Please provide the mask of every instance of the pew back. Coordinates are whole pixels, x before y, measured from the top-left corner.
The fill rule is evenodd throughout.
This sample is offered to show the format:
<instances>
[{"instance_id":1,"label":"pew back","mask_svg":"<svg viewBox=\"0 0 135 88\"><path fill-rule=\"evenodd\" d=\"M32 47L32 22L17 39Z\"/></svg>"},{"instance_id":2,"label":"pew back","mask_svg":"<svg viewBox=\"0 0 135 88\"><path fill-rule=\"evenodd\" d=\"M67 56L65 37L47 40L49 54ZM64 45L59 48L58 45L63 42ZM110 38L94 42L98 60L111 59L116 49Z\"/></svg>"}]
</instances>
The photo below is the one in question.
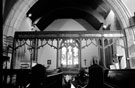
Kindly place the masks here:
<instances>
[{"instance_id":1,"label":"pew back","mask_svg":"<svg viewBox=\"0 0 135 88\"><path fill-rule=\"evenodd\" d=\"M135 69L123 69L119 70L109 70L107 75L106 76L105 81L113 85L115 85L119 88L133 88L131 87L135 86Z\"/></svg>"}]
</instances>

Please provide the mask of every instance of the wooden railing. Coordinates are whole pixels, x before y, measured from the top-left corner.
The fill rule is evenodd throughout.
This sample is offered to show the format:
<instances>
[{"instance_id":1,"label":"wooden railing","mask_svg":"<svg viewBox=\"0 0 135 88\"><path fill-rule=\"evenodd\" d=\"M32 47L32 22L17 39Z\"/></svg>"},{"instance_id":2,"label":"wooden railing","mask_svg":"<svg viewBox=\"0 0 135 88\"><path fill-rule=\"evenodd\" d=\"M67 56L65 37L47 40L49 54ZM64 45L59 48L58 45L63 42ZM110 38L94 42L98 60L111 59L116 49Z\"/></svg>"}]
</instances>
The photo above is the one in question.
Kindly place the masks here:
<instances>
[{"instance_id":1,"label":"wooden railing","mask_svg":"<svg viewBox=\"0 0 135 88\"><path fill-rule=\"evenodd\" d=\"M25 88L28 83L30 82L31 70L27 69L22 70L24 69L3 69L2 72L2 87L5 88L15 88L20 87L20 88L24 87Z\"/></svg>"},{"instance_id":2,"label":"wooden railing","mask_svg":"<svg viewBox=\"0 0 135 88\"><path fill-rule=\"evenodd\" d=\"M3 70L2 71L2 88L29 88L29 85L31 85L31 80L33 79L32 76L32 71L29 69L5 69ZM48 76L45 78L43 87L46 88L55 88L57 85L57 88L62 88L62 72L58 73L46 75Z\"/></svg>"}]
</instances>

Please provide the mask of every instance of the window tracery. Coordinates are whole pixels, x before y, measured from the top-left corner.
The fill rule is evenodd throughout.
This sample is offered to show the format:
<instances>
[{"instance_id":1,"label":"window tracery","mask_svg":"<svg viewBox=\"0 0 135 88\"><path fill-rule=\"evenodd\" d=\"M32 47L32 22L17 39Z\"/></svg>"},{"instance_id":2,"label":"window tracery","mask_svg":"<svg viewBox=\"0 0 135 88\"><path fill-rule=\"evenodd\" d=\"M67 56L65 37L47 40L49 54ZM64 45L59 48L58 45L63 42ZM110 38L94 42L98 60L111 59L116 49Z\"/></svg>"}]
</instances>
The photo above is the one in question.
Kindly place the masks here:
<instances>
[{"instance_id":1,"label":"window tracery","mask_svg":"<svg viewBox=\"0 0 135 88\"><path fill-rule=\"evenodd\" d=\"M79 46L77 42L75 40L71 39L66 39L68 40L64 40L62 43L62 47L63 46L61 50L62 54L61 52L61 62L62 66L75 66L79 64L79 54L78 56L79 51L78 46Z\"/></svg>"}]
</instances>

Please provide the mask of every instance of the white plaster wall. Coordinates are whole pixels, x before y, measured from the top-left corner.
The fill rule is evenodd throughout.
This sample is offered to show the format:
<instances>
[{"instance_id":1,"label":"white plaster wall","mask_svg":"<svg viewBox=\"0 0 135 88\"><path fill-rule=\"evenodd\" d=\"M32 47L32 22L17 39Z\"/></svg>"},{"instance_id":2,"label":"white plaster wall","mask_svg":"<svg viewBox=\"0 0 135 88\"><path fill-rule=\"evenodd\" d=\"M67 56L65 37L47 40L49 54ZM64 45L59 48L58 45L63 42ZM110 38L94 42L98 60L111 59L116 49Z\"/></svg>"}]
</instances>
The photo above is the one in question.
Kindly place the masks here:
<instances>
[{"instance_id":1,"label":"white plaster wall","mask_svg":"<svg viewBox=\"0 0 135 88\"><path fill-rule=\"evenodd\" d=\"M23 20L21 25L19 29L21 29L18 31L31 31L32 27L32 22L30 18L26 17L23 19Z\"/></svg>"},{"instance_id":2,"label":"white plaster wall","mask_svg":"<svg viewBox=\"0 0 135 88\"><path fill-rule=\"evenodd\" d=\"M54 20L45 30L46 31L83 31L90 30L94 30L94 28L89 24L83 20L82 19L78 19L76 20L78 21L72 19L56 19L58 20ZM76 22L79 21L80 22L87 28L88 28L90 29L85 29L80 23Z\"/></svg>"},{"instance_id":3,"label":"white plaster wall","mask_svg":"<svg viewBox=\"0 0 135 88\"><path fill-rule=\"evenodd\" d=\"M93 44L91 44L91 45L83 49L82 50L82 55L81 59L82 67L83 67L88 67L94 63L92 63L93 57L96 57L94 56L98 57L98 51L98 47L97 47ZM82 45L85 45L86 44L84 39L82 42ZM86 58L86 66L85 66L85 62L84 61ZM94 39L93 42L94 43L96 44L96 42ZM98 59L99 59L100 58L98 58Z\"/></svg>"},{"instance_id":4,"label":"white plaster wall","mask_svg":"<svg viewBox=\"0 0 135 88\"><path fill-rule=\"evenodd\" d=\"M115 20L117 19L113 11L111 10L108 15L106 19L105 20L104 24L107 26L110 24L111 24L110 29L112 31L118 30L122 30L120 25L117 24Z\"/></svg>"},{"instance_id":5,"label":"white plaster wall","mask_svg":"<svg viewBox=\"0 0 135 88\"><path fill-rule=\"evenodd\" d=\"M105 25L108 26L110 23L111 25L111 30L116 30L114 23L115 14L114 14L112 10L111 10L107 17L105 21Z\"/></svg>"},{"instance_id":6,"label":"white plaster wall","mask_svg":"<svg viewBox=\"0 0 135 88\"><path fill-rule=\"evenodd\" d=\"M45 67L49 66L47 64L47 60L51 60L51 64L49 68L47 69L50 70L56 69L56 67L57 61L56 63L57 55L57 50L53 48L48 45L44 45L46 46L40 48L38 51L38 63L39 63L45 66ZM52 43L54 43L56 46L57 42L56 41Z\"/></svg>"}]
</instances>

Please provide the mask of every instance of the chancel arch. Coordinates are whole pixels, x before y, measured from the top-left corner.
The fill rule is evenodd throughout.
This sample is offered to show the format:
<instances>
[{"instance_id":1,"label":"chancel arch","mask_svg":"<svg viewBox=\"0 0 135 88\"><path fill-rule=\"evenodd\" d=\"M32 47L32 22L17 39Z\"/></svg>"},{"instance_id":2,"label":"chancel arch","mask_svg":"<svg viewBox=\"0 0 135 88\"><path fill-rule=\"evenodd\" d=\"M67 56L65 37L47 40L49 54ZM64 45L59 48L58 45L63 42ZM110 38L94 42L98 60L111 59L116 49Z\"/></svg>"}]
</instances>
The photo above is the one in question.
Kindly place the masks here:
<instances>
[{"instance_id":1,"label":"chancel arch","mask_svg":"<svg viewBox=\"0 0 135 88\"><path fill-rule=\"evenodd\" d=\"M21 31L19 30L20 28L21 23L22 25L23 20L25 20L27 18L26 15L29 10L33 7L34 7L35 4L39 2L40 1L34 0L27 0L29 1L24 0L26 1L21 1L15 2L17 3L13 6L13 10L11 10L4 23L3 28L3 35L13 36L16 31ZM109 6L113 12L114 12L122 28L121 30L125 31L124 32L126 43L124 43L126 47L125 49L129 49L129 50L126 50L126 58L130 58L128 57L133 55L130 54L135 51L131 51L130 53L130 51L129 47L133 45L133 38L132 38L128 35L132 35L133 36L132 30L135 28L130 28L129 18L132 16L128 13L128 11L122 2L123 1L113 0L114 1L110 0L103 0L105 4L109 5ZM27 29L30 29L33 27L29 25L29 28ZM32 21L33 22L28 22L31 24L34 22ZM21 9L14 9L16 8L20 8ZM23 6L26 8L22 8ZM28 30L30 31L32 30ZM105 55L104 57L106 57Z\"/></svg>"}]
</instances>

